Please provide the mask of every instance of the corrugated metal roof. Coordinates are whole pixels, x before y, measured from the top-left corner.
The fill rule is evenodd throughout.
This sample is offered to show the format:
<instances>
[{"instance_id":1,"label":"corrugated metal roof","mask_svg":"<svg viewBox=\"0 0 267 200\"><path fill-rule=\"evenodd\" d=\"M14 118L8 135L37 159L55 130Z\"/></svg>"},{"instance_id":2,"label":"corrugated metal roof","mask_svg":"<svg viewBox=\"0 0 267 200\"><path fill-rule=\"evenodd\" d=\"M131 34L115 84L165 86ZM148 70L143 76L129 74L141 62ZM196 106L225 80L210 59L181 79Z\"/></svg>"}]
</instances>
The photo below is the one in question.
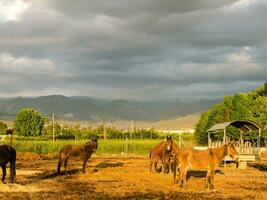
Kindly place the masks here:
<instances>
[{"instance_id":1,"label":"corrugated metal roof","mask_svg":"<svg viewBox=\"0 0 267 200\"><path fill-rule=\"evenodd\" d=\"M260 128L260 126L255 122L248 120L235 120L235 121L220 123L213 126L211 128L207 130L207 132L211 132L225 129L226 127L230 126L230 125L235 127L244 132L246 131L255 130L259 130Z\"/></svg>"},{"instance_id":2,"label":"corrugated metal roof","mask_svg":"<svg viewBox=\"0 0 267 200\"><path fill-rule=\"evenodd\" d=\"M223 130L224 129L232 123L230 122L226 122L222 123L216 124L206 131L209 132L219 130Z\"/></svg>"}]
</instances>

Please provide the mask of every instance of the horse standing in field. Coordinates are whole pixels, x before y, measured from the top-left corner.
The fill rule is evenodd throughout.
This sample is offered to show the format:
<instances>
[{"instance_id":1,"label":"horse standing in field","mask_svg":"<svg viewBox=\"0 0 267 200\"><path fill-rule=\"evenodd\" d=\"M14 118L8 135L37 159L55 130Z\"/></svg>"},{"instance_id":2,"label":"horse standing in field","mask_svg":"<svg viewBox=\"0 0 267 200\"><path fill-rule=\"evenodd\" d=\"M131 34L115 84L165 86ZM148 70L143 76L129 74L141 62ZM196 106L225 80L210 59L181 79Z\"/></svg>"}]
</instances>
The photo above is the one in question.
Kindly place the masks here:
<instances>
[{"instance_id":1,"label":"horse standing in field","mask_svg":"<svg viewBox=\"0 0 267 200\"><path fill-rule=\"evenodd\" d=\"M210 148L206 150L195 150L190 148L180 149L178 153L178 154L175 155L174 162L174 182L176 178L176 163L178 163L179 174L179 178L178 182L181 189L183 189L184 184L187 188L187 182L186 177L188 169L205 170L207 170L207 173L205 183L205 187L208 189L214 189L214 184L213 186L214 179L215 169L219 166L220 162L224 159L226 155L228 155L232 158L236 160L238 159L238 154L234 146L233 147L234 141L232 141L227 144L222 146L223 147L215 148Z\"/></svg>"},{"instance_id":2,"label":"horse standing in field","mask_svg":"<svg viewBox=\"0 0 267 200\"><path fill-rule=\"evenodd\" d=\"M58 169L58 174L60 174L60 169L62 165L63 161L64 162L65 174L66 174L67 163L69 158L72 157L74 157L79 158L83 160L83 163L82 172L85 173L86 165L86 164L88 160L91 156L93 152L97 149L98 145L98 143L97 139L92 139L92 141L88 142L83 145L66 145L62 147L59 153L59 157L58 166L57 171Z\"/></svg>"},{"instance_id":3,"label":"horse standing in field","mask_svg":"<svg viewBox=\"0 0 267 200\"><path fill-rule=\"evenodd\" d=\"M170 137L167 137L167 141L163 141L161 142L155 147L150 151L149 158L151 159L150 164L150 172L152 172L152 167L154 162L154 167L155 171L160 172L162 171L162 167L159 169L157 169L157 165L159 161L161 161L163 166L163 169L164 173L168 173L169 171L169 164L172 152L173 146L177 146Z\"/></svg>"},{"instance_id":4,"label":"horse standing in field","mask_svg":"<svg viewBox=\"0 0 267 200\"><path fill-rule=\"evenodd\" d=\"M15 167L16 163L16 150L12 147L8 145L1 145L0 148L0 164L2 168L3 174L2 178L2 182L5 183L6 171L6 166L9 161L10 164L10 179L11 183L13 183L15 179L16 175L16 171Z\"/></svg>"}]
</instances>

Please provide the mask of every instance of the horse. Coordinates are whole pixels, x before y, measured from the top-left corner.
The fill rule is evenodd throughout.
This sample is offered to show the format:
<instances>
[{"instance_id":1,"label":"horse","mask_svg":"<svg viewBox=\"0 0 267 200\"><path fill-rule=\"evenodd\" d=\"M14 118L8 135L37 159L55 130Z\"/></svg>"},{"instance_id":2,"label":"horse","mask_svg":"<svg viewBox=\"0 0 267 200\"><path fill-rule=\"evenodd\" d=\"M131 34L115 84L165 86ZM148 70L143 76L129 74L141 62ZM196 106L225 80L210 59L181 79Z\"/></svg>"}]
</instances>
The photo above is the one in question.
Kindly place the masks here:
<instances>
[{"instance_id":1,"label":"horse","mask_svg":"<svg viewBox=\"0 0 267 200\"><path fill-rule=\"evenodd\" d=\"M88 142L87 142L83 145L66 145L62 147L59 153L58 167L57 170L59 175L60 173L60 169L62 165L63 161L64 163L65 173L66 175L66 171L68 160L70 157L81 158L83 161L82 172L85 173L86 173L85 168L86 170L86 164L88 160L91 156L93 152L95 152L98 146L98 142L97 139L92 139L92 141Z\"/></svg>"},{"instance_id":2,"label":"horse","mask_svg":"<svg viewBox=\"0 0 267 200\"><path fill-rule=\"evenodd\" d=\"M171 138L167 138L167 141L163 141L161 142L150 151L149 157L151 161L150 162L150 172L152 172L152 166L154 162L154 168L156 172L160 172L162 171L162 167L159 169L157 169L158 160L159 161L161 161L163 166L164 172L164 173L168 173L169 171L169 167L166 167L168 164L170 160L172 149L172 147L174 143L172 139Z\"/></svg>"},{"instance_id":3,"label":"horse","mask_svg":"<svg viewBox=\"0 0 267 200\"><path fill-rule=\"evenodd\" d=\"M214 190L214 184L213 186L214 179L215 169L219 166L220 162L224 159L226 155L228 155L235 160L239 159L238 158L238 154L234 146L234 141L232 141L227 144L222 146L223 147L215 148L210 148L206 150L195 150L191 148L180 149L176 154L174 158L174 180L176 183L176 166L178 162L178 170L179 168L178 176L179 180L178 183L180 187L182 190L184 186L188 187L186 177L188 169L190 168L198 170L207 170L207 173L205 181L205 188L208 189Z\"/></svg>"},{"instance_id":4,"label":"horse","mask_svg":"<svg viewBox=\"0 0 267 200\"><path fill-rule=\"evenodd\" d=\"M10 164L10 181L12 184L15 180L16 174L16 167L15 169L16 161L16 150L12 147L8 145L1 145L0 148L0 164L2 168L3 175L2 178L2 182L5 183L6 171L6 166L9 161Z\"/></svg>"}]
</instances>

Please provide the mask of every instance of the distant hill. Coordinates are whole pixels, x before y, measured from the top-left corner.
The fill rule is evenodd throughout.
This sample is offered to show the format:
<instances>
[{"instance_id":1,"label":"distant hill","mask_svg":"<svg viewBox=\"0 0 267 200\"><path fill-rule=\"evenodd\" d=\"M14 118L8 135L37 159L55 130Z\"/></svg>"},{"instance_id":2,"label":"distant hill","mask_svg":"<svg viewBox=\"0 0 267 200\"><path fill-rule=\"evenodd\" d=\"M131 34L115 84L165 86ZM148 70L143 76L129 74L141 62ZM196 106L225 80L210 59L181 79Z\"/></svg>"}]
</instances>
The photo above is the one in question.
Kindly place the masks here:
<instances>
[{"instance_id":1,"label":"distant hill","mask_svg":"<svg viewBox=\"0 0 267 200\"><path fill-rule=\"evenodd\" d=\"M154 101L154 102L130 100L102 100L86 97L69 97L58 95L53 95L49 96L44 96L33 98L18 97L16 98L0 99L0 119L15 119L17 113L23 108L30 107L38 109L42 115L50 116L54 112L57 118L57 119L75 121L92 121L90 122L116 121L123 120L128 121L132 120L136 121L153 122L178 118L179 117L201 112L205 111L215 104L219 102L219 99L209 100L204 100L193 102L165 101Z\"/></svg>"},{"instance_id":2,"label":"distant hill","mask_svg":"<svg viewBox=\"0 0 267 200\"><path fill-rule=\"evenodd\" d=\"M200 117L200 114L196 113L197 114L192 114L180 117L173 119L167 119L155 122L134 121L133 122L135 127L150 128L152 127L157 130L166 130L185 129L190 129L195 128L195 126L197 123ZM119 129L131 129L132 121L116 121L111 124L113 125Z\"/></svg>"}]
</instances>

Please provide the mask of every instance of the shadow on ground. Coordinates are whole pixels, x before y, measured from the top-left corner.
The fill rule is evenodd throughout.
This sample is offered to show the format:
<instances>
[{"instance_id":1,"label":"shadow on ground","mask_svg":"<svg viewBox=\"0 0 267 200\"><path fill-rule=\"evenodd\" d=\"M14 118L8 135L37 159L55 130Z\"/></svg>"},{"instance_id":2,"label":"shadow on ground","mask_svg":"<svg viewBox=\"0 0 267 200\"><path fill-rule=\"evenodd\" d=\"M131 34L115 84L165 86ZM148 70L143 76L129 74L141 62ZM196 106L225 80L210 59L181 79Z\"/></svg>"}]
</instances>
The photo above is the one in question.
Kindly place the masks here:
<instances>
[{"instance_id":1,"label":"shadow on ground","mask_svg":"<svg viewBox=\"0 0 267 200\"><path fill-rule=\"evenodd\" d=\"M207 173L207 171L199 171L193 170L195 171L188 171L187 174L187 179L189 179L191 177L201 178L206 177ZM215 174L224 174L223 171L219 170L215 170Z\"/></svg>"}]
</instances>

